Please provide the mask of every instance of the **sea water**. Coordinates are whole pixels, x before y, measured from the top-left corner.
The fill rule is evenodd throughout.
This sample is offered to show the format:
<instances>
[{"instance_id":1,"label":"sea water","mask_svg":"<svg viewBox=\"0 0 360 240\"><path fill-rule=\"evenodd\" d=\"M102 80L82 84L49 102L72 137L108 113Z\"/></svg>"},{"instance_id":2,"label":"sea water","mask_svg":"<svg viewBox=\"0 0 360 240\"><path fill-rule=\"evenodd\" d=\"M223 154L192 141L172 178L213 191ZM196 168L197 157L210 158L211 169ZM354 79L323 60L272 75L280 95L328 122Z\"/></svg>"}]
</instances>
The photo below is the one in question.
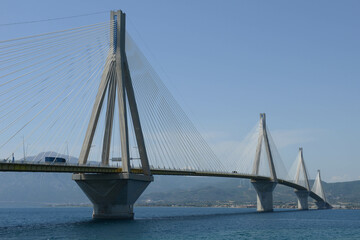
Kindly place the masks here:
<instances>
[{"instance_id":1,"label":"sea water","mask_svg":"<svg viewBox=\"0 0 360 240\"><path fill-rule=\"evenodd\" d=\"M305 211L277 209L271 213L257 213L255 209L227 208L183 208L161 207L135 207L135 220L118 221L96 220L91 219L92 208L0 208L0 239L138 239L243 239L360 239L360 210L311 210Z\"/></svg>"}]
</instances>

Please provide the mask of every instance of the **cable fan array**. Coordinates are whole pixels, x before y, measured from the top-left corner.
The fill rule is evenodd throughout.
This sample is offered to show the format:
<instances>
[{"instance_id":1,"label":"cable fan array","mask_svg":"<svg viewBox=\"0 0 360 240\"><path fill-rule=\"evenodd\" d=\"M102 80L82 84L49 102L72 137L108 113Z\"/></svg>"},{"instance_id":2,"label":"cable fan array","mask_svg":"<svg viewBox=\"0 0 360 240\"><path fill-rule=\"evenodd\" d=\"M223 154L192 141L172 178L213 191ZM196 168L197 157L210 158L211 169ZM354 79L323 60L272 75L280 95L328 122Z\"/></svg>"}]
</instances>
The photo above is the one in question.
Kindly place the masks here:
<instances>
[{"instance_id":1,"label":"cable fan array","mask_svg":"<svg viewBox=\"0 0 360 240\"><path fill-rule=\"evenodd\" d=\"M231 152L227 159L221 159L226 163L223 165L227 166L227 171L240 173L246 175L254 175L254 165L257 147L259 143L259 138L261 141L260 157L259 166L259 171L257 175L270 177L270 171L269 162L266 151L263 133L262 125L260 120L253 128L245 138L235 148L228 151ZM270 148L277 177L283 179L287 179L288 172L277 149L277 148L268 128L267 129L267 134Z\"/></svg>"},{"instance_id":2,"label":"cable fan array","mask_svg":"<svg viewBox=\"0 0 360 240\"><path fill-rule=\"evenodd\" d=\"M150 163L152 168L205 171L210 171L214 172L225 171L225 168L202 137L161 80L145 57L134 42L129 34L126 35L126 52L129 64L134 89L138 106Z\"/></svg>"},{"instance_id":3,"label":"cable fan array","mask_svg":"<svg viewBox=\"0 0 360 240\"><path fill-rule=\"evenodd\" d=\"M0 158L11 160L12 156L17 160L41 162L45 156L58 155L78 156L79 154L102 72L104 68L110 61L109 55L113 52L110 39L110 32L113 26L114 22L104 22L87 26L50 33L42 34L10 40L0 42L0 80L0 118L1 122L0 133ZM153 168L162 168L203 171L226 171L221 163L172 96L134 42L127 33L126 49L136 96L150 161ZM107 106L103 106L91 148L88 162L99 162L102 146L102 140L105 129L105 110ZM111 155L113 162L121 156L119 129L115 122L112 138ZM133 128L129 127L131 148L131 154L132 166L138 160L138 154ZM131 118L128 114L129 126L131 126ZM116 111L114 121L118 121Z\"/></svg>"},{"instance_id":4,"label":"cable fan array","mask_svg":"<svg viewBox=\"0 0 360 240\"><path fill-rule=\"evenodd\" d=\"M311 187L307 184L309 184L309 180L307 174L308 172L305 163L302 158L302 149L301 149L298 154L295 161L294 162L289 171L288 177L285 179L291 182L295 183L308 189L309 188Z\"/></svg>"},{"instance_id":5,"label":"cable fan array","mask_svg":"<svg viewBox=\"0 0 360 240\"><path fill-rule=\"evenodd\" d=\"M311 191L318 195L319 196L326 202L326 196L321 182L320 171L318 171L312 188Z\"/></svg>"},{"instance_id":6,"label":"cable fan array","mask_svg":"<svg viewBox=\"0 0 360 240\"><path fill-rule=\"evenodd\" d=\"M114 25L114 20L91 25L55 32L8 40L0 41L0 158L9 161L13 159L27 161L42 162L45 156L69 156L79 156L103 70L110 63L113 52L113 42L110 38ZM140 50L130 35L126 32L126 53L150 164L152 169L173 169L177 170L219 172L252 174L256 148L258 141L262 136L262 125L258 123L237 149L230 149L232 153L228 159L219 159L212 150L187 116ZM103 105L90 151L88 163L100 163L105 129L105 107ZM117 100L115 103L114 121L110 151L110 164L120 166L121 147ZM291 180L269 131L267 130L270 148L278 178ZM129 137L131 166L141 167L131 116L128 114ZM263 141L258 175L270 176L269 166Z\"/></svg>"},{"instance_id":7,"label":"cable fan array","mask_svg":"<svg viewBox=\"0 0 360 240\"><path fill-rule=\"evenodd\" d=\"M109 43L110 28L113 24L108 21L91 25L60 31L3 41L0 41L0 158L8 160L12 158L33 161L42 161L44 156L64 154L78 156L92 105L103 68L106 63L106 57L111 47Z\"/></svg>"}]
</instances>

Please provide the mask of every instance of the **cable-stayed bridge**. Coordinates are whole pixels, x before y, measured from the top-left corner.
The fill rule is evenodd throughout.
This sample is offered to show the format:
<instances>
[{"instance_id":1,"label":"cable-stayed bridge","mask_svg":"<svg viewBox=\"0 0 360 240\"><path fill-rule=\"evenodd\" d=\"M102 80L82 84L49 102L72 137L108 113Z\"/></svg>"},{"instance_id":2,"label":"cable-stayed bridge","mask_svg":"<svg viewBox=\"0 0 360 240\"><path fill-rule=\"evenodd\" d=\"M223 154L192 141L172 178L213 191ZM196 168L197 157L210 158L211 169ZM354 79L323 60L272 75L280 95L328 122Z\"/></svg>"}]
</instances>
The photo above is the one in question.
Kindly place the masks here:
<instances>
[{"instance_id":1,"label":"cable-stayed bridge","mask_svg":"<svg viewBox=\"0 0 360 240\"><path fill-rule=\"evenodd\" d=\"M302 147L291 171L286 169L266 124L265 114L260 114L260 121L239 147L226 159L218 158L192 123L125 29L125 14L120 11L111 11L110 21L54 32L0 41L0 159L0 171L55 172L73 172L73 178L93 203L95 218L133 218L133 205L153 179L153 175L209 176L220 177L245 178L250 179L257 193L257 211L273 211L272 192L278 183L294 188L298 201L298 209L308 209L308 197L314 198L319 209L332 208L325 198L319 171L312 189L309 184ZM70 156L78 156L78 163L69 162ZM14 156L22 156L20 160Z\"/></svg>"}]
</instances>

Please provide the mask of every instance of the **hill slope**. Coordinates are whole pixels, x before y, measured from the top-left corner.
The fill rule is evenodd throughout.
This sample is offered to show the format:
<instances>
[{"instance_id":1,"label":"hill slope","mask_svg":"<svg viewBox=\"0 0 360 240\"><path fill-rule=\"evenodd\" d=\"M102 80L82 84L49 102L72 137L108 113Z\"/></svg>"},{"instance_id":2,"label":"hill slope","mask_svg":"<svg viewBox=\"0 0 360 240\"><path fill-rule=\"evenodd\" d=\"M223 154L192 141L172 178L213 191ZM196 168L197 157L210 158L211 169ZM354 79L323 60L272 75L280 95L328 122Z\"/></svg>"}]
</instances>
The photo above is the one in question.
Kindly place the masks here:
<instances>
[{"instance_id":1,"label":"hill slope","mask_svg":"<svg viewBox=\"0 0 360 240\"><path fill-rule=\"evenodd\" d=\"M150 184L137 203L143 205L205 205L210 206L222 204L222 205L241 204L254 204L256 200L256 194L249 180L229 179L225 178L205 177L156 176L155 181ZM61 173L30 173L0 172L0 206L40 206L50 204L72 204L89 203L89 201L74 181L71 180L71 174ZM333 204L360 205L360 181L352 181L354 182L324 183L325 191L329 202ZM274 195L274 203L290 203L295 204L296 198L293 189L283 186L278 185L275 190Z\"/></svg>"}]
</instances>

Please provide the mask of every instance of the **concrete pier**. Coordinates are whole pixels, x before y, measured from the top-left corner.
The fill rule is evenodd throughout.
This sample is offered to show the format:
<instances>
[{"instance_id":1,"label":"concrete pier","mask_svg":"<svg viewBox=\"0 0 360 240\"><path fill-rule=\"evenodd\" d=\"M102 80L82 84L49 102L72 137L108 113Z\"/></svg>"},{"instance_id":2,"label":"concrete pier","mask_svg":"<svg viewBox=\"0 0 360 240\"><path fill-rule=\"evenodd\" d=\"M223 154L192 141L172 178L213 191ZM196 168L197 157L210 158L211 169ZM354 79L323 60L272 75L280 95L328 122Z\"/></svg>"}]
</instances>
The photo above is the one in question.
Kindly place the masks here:
<instances>
[{"instance_id":1,"label":"concrete pier","mask_svg":"<svg viewBox=\"0 0 360 240\"><path fill-rule=\"evenodd\" d=\"M149 176L126 173L119 174L73 174L72 179L76 181L76 182L84 192L93 204L93 218L98 219L133 219L134 215L133 210L133 206L136 201L153 179L153 177Z\"/></svg>"},{"instance_id":2,"label":"concrete pier","mask_svg":"<svg viewBox=\"0 0 360 240\"><path fill-rule=\"evenodd\" d=\"M257 193L257 211L260 212L269 212L273 211L273 191L275 188L278 182L270 181L251 180L251 182L255 189Z\"/></svg>"},{"instance_id":3,"label":"concrete pier","mask_svg":"<svg viewBox=\"0 0 360 240\"><path fill-rule=\"evenodd\" d=\"M305 190L295 190L295 193L297 197L298 201L298 209L301 210L308 210L308 203L309 191Z\"/></svg>"},{"instance_id":4,"label":"concrete pier","mask_svg":"<svg viewBox=\"0 0 360 240\"><path fill-rule=\"evenodd\" d=\"M326 203L325 201L316 201L315 203L317 207L317 209L320 209L318 210L323 209L328 209L329 208Z\"/></svg>"}]
</instances>

